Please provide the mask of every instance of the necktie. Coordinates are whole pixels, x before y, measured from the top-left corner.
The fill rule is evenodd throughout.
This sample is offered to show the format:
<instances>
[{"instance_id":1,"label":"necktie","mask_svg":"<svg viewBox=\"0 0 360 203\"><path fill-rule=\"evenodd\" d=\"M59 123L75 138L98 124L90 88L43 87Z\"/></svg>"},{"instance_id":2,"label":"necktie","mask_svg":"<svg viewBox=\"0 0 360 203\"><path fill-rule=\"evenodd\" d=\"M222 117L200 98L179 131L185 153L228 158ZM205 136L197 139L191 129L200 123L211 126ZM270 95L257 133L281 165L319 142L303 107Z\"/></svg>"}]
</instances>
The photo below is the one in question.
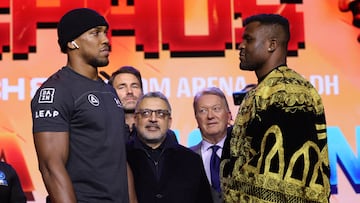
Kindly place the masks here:
<instances>
[{"instance_id":1,"label":"necktie","mask_svg":"<svg viewBox=\"0 0 360 203\"><path fill-rule=\"evenodd\" d=\"M216 152L220 147L216 145L211 146L212 150L213 149L210 161L210 166L211 178L212 186L216 191L220 192L221 188L220 187L220 181L219 172L220 164L220 160L219 156L217 156Z\"/></svg>"}]
</instances>

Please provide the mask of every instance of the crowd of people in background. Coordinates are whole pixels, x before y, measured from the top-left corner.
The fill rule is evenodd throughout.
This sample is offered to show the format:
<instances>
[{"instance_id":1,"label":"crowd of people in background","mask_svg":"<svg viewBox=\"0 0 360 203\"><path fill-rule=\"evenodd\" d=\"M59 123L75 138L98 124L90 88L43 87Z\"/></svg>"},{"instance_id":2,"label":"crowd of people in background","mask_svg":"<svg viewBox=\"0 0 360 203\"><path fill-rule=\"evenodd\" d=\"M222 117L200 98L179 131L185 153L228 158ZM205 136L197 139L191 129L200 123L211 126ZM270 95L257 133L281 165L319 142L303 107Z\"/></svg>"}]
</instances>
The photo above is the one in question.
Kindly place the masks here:
<instances>
[{"instance_id":1,"label":"crowd of people in background","mask_svg":"<svg viewBox=\"0 0 360 203\"><path fill-rule=\"evenodd\" d=\"M123 66L114 71L106 83L98 74L98 68L108 65L110 49L107 34L109 25L105 18L93 9L79 8L67 12L60 20L58 26L58 41L61 51L67 55L66 65L47 79L37 91L31 102L34 142L40 170L48 195L46 202L57 203L94 202L111 203L174 203L295 202L330 202L330 179L325 113L321 98L309 81L287 66L287 48L290 37L290 26L287 19L277 14L256 14L243 20L244 32L239 46L240 70L254 71L259 83L251 87L242 100L234 121L225 93L219 87L208 87L197 92L193 99L194 117L203 139L196 145L187 147L180 144L171 127L173 115L170 102L162 92L153 91L144 93L140 71L133 66ZM0 202L27 202L15 169L0 161ZM54 117L39 116L38 112L44 110L53 112Z\"/></svg>"}]
</instances>

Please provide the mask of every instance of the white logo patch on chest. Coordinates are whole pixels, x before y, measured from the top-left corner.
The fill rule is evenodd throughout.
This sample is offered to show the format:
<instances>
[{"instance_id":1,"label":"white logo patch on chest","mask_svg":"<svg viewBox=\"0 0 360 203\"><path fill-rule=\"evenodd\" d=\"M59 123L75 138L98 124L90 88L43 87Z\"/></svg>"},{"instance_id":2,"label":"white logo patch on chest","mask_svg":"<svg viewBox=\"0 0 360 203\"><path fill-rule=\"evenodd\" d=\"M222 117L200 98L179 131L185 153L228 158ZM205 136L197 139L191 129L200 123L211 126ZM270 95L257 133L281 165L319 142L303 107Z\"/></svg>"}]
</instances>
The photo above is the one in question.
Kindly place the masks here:
<instances>
[{"instance_id":1,"label":"white logo patch on chest","mask_svg":"<svg viewBox=\"0 0 360 203\"><path fill-rule=\"evenodd\" d=\"M94 106L99 106L100 102L98 98L94 95L93 94L89 94L88 97L88 101Z\"/></svg>"}]
</instances>

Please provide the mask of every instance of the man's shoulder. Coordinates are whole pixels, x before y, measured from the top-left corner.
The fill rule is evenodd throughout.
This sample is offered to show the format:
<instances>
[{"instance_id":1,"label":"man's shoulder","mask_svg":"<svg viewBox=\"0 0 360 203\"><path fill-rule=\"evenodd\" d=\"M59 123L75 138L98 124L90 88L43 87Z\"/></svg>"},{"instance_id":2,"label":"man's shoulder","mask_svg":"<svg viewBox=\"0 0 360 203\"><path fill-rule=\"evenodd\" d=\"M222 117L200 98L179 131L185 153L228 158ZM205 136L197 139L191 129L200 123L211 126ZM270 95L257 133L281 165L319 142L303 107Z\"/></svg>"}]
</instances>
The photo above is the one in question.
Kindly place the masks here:
<instances>
[{"instance_id":1,"label":"man's shoulder","mask_svg":"<svg viewBox=\"0 0 360 203\"><path fill-rule=\"evenodd\" d=\"M199 153L201 148L202 143L201 140L198 144L191 146L188 148L197 153Z\"/></svg>"},{"instance_id":2,"label":"man's shoulder","mask_svg":"<svg viewBox=\"0 0 360 203\"><path fill-rule=\"evenodd\" d=\"M1 161L0 162L0 169L4 169L8 170L11 169L12 171L13 167L9 164L5 162Z\"/></svg>"},{"instance_id":3,"label":"man's shoulder","mask_svg":"<svg viewBox=\"0 0 360 203\"><path fill-rule=\"evenodd\" d=\"M42 89L51 90L51 88L56 89L58 91L62 90L67 91L74 89L68 87L72 87L73 83L77 81L69 77L69 74L71 74L71 71L68 70L68 68L63 67L48 77L42 84L39 88L40 91Z\"/></svg>"},{"instance_id":4,"label":"man's shoulder","mask_svg":"<svg viewBox=\"0 0 360 203\"><path fill-rule=\"evenodd\" d=\"M171 142L176 143L178 144L178 142L179 144L178 139L174 131L170 129L167 130L167 134L168 140L169 138Z\"/></svg>"},{"instance_id":5,"label":"man's shoulder","mask_svg":"<svg viewBox=\"0 0 360 203\"><path fill-rule=\"evenodd\" d=\"M136 132L132 132L132 134L126 143L126 149L129 150L134 150L136 143L137 136L136 138ZM139 146L141 146L140 144Z\"/></svg>"},{"instance_id":6,"label":"man's shoulder","mask_svg":"<svg viewBox=\"0 0 360 203\"><path fill-rule=\"evenodd\" d=\"M4 178L6 178L5 176L8 176L7 178L9 178L13 176L14 175L16 175L16 172L13 166L5 162L1 161L0 160L0 178L2 176L4 176ZM3 174L1 174L1 173L5 173Z\"/></svg>"},{"instance_id":7,"label":"man's shoulder","mask_svg":"<svg viewBox=\"0 0 360 203\"><path fill-rule=\"evenodd\" d=\"M174 144L172 148L179 153L188 154L194 154L194 152L189 148L181 144L177 143L175 144Z\"/></svg>"},{"instance_id":8,"label":"man's shoulder","mask_svg":"<svg viewBox=\"0 0 360 203\"><path fill-rule=\"evenodd\" d=\"M292 87L301 88L307 87L308 88L313 88L313 86L305 77L294 70L286 66L281 66L283 67L280 67L273 72L269 74L271 76L267 79L269 79L273 80L274 84L278 84L280 83L288 85L288 86L291 85ZM289 88L286 88L284 85L284 89L285 87L288 92L289 90ZM283 91L281 88L279 91ZM292 88L290 88L290 90L294 89Z\"/></svg>"}]
</instances>

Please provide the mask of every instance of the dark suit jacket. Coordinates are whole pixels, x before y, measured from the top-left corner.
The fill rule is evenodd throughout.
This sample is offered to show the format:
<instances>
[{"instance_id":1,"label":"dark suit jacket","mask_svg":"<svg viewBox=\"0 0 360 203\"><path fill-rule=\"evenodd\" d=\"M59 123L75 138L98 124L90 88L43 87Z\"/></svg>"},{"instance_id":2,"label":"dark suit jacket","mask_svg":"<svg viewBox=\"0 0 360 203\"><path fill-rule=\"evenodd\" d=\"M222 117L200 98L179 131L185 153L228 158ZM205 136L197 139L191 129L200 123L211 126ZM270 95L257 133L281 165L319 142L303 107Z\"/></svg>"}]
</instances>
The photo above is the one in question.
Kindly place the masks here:
<instances>
[{"instance_id":1,"label":"dark suit jacket","mask_svg":"<svg viewBox=\"0 0 360 203\"><path fill-rule=\"evenodd\" d=\"M230 142L231 138L232 126L231 126L227 128L227 134L224 143L222 151L221 160L228 159L230 156ZM222 203L223 201L223 195L215 190L210 186L214 203ZM201 148L202 142L199 142L198 144L191 147L189 148L192 150L200 155L201 155Z\"/></svg>"},{"instance_id":2,"label":"dark suit jacket","mask_svg":"<svg viewBox=\"0 0 360 203\"><path fill-rule=\"evenodd\" d=\"M136 192L139 203L212 203L212 198L209 183L206 176L202 161L200 156L184 146L178 144L174 136L168 136L160 147L161 150L159 159L155 160L137 136L134 136L127 145L127 153L128 161L133 173Z\"/></svg>"}]
</instances>

